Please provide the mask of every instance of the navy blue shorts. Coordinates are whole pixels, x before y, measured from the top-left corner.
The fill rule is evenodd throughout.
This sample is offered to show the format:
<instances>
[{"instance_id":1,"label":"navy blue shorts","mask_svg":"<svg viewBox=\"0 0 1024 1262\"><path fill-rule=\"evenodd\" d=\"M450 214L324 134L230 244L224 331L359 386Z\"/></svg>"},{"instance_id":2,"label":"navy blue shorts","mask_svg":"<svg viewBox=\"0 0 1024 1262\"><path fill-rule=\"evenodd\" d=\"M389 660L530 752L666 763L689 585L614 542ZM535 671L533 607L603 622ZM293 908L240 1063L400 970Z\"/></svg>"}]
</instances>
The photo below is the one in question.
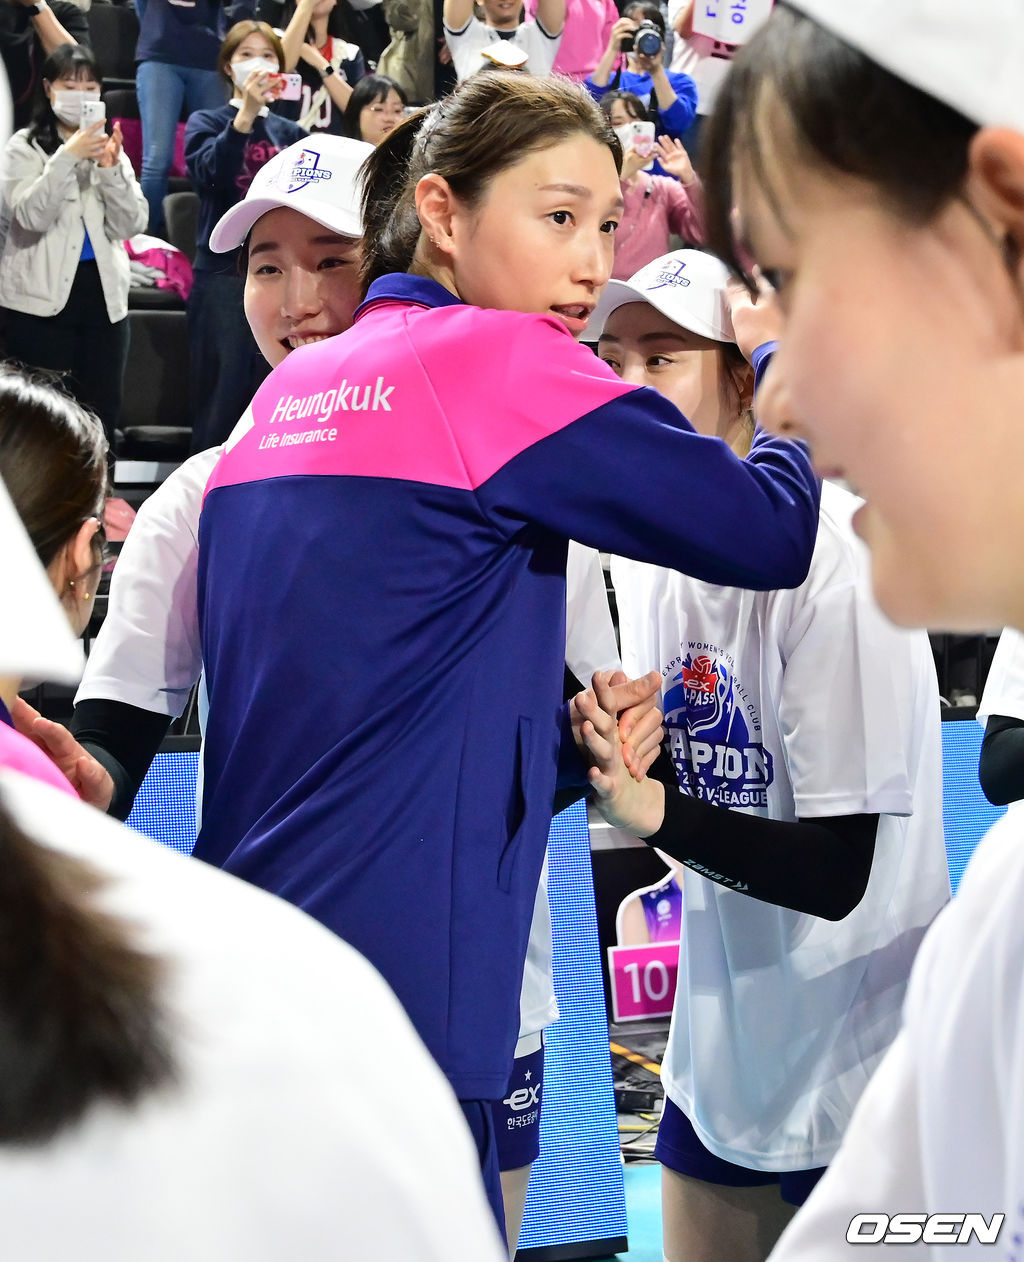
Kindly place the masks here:
<instances>
[{"instance_id":1,"label":"navy blue shorts","mask_svg":"<svg viewBox=\"0 0 1024 1262\"><path fill-rule=\"evenodd\" d=\"M505 1229L504 1209L497 1155L492 1107L491 1102L486 1100L459 1099L459 1103L477 1149L485 1192L501 1234L501 1240L506 1240Z\"/></svg>"},{"instance_id":2,"label":"navy blue shorts","mask_svg":"<svg viewBox=\"0 0 1024 1262\"><path fill-rule=\"evenodd\" d=\"M713 1154L703 1145L686 1115L666 1096L664 1110L656 1141L655 1158L665 1166L683 1175L713 1184L735 1187L750 1187L777 1184L783 1201L796 1206L802 1205L828 1167L784 1172L770 1172L754 1170L731 1163Z\"/></svg>"},{"instance_id":3,"label":"navy blue shorts","mask_svg":"<svg viewBox=\"0 0 1024 1262\"><path fill-rule=\"evenodd\" d=\"M515 1170L531 1165L539 1154L544 1055L542 1038L538 1034L539 1047L515 1058L506 1096L503 1100L492 1102L493 1116L499 1167L501 1171Z\"/></svg>"}]
</instances>

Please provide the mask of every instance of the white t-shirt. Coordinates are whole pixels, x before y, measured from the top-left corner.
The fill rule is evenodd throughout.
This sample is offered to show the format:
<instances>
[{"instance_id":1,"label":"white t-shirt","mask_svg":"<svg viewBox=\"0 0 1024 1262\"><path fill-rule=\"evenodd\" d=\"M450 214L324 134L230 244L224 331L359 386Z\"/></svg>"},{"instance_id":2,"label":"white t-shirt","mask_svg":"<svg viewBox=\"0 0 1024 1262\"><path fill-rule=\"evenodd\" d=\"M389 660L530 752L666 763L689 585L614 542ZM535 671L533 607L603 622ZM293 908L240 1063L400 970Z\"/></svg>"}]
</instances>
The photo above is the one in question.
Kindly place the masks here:
<instances>
[{"instance_id":1,"label":"white t-shirt","mask_svg":"<svg viewBox=\"0 0 1024 1262\"><path fill-rule=\"evenodd\" d=\"M453 1094L384 981L360 955L301 911L226 874L137 837L90 807L13 771L0 771L2 800L25 831L48 848L87 859L111 879L96 901L133 925L136 944L168 962L163 990L179 1081L149 1093L132 1109L105 1103L94 1105L80 1123L40 1147L0 1146L3 1256L37 1262L211 1262L384 1257L447 1262L453 1257L494 1262L505 1257L481 1185L477 1155ZM386 1048L386 1065L374 1072L372 1048Z\"/></svg>"},{"instance_id":2,"label":"white t-shirt","mask_svg":"<svg viewBox=\"0 0 1024 1262\"><path fill-rule=\"evenodd\" d=\"M995 714L1024 721L1024 635L1012 628L1005 628L1001 634L994 654L977 714L978 721L984 726L990 716Z\"/></svg>"},{"instance_id":3,"label":"white t-shirt","mask_svg":"<svg viewBox=\"0 0 1024 1262\"><path fill-rule=\"evenodd\" d=\"M457 31L444 27L445 38L450 50L458 81L463 81L490 63L480 55L483 49L501 38L499 31L486 25L476 17L471 17L465 26ZM534 19L521 23L509 41L528 55L524 69L535 76L550 75L561 40L561 33L552 36Z\"/></svg>"},{"instance_id":4,"label":"white t-shirt","mask_svg":"<svg viewBox=\"0 0 1024 1262\"><path fill-rule=\"evenodd\" d=\"M923 931L950 896L941 811L941 756L939 700L929 641L923 633L896 630L871 601L865 553L849 527L857 499L826 483L809 578L796 590L759 593L714 587L679 574L615 558L613 565L625 670L634 673L657 666L663 672L665 723L676 767L695 795L719 805L782 820L874 813L881 814L868 889L858 907L838 924L745 897L687 869L683 877L684 919L675 1010L662 1075L666 1090L712 1153L737 1164L770 1172L811 1168L829 1163L868 1079L896 1034L906 979Z\"/></svg>"},{"instance_id":5,"label":"white t-shirt","mask_svg":"<svg viewBox=\"0 0 1024 1262\"><path fill-rule=\"evenodd\" d=\"M204 491L222 450L216 447L193 456L170 475L142 505L123 546L112 579L108 613L92 649L75 702L96 698L119 701L157 713L179 716L202 670L197 607L198 529ZM599 556L594 550L570 544L567 566L567 661L576 676L587 685L594 670L617 667L618 657ZM558 1010L552 983L552 944L545 867L537 897L521 995L521 1037L536 1033L558 1018Z\"/></svg>"},{"instance_id":6,"label":"white t-shirt","mask_svg":"<svg viewBox=\"0 0 1024 1262\"><path fill-rule=\"evenodd\" d=\"M607 596L603 569L598 551L575 542L569 542L566 572L566 663L579 681L588 687L594 671L618 668L620 662ZM558 1019L558 1007L553 984L552 940L550 910L547 895L548 864L545 856L528 945L520 1001L520 1044L516 1055L534 1047L531 1037Z\"/></svg>"},{"instance_id":7,"label":"white t-shirt","mask_svg":"<svg viewBox=\"0 0 1024 1262\"><path fill-rule=\"evenodd\" d=\"M903 1029L863 1095L833 1164L771 1254L772 1262L825 1262L861 1251L845 1242L848 1226L855 1213L879 1213L1006 1214L997 1249L973 1239L949 1256L968 1261L1018 1258L1014 1243L1024 1231L1024 944L1024 844L1018 816L1008 815L995 824L969 861L956 897L926 936L913 969L904 1012ZM900 1247L899 1257L933 1252L920 1244Z\"/></svg>"}]
</instances>

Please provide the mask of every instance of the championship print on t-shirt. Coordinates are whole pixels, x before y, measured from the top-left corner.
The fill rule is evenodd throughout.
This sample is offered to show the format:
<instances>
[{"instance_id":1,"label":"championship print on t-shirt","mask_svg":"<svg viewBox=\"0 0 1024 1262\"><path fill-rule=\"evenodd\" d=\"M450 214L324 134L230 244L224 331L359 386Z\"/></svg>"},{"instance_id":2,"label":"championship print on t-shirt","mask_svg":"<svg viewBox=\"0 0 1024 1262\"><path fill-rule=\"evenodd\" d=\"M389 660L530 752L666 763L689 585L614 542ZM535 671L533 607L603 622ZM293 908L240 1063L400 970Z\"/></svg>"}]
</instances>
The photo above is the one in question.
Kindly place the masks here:
<instances>
[{"instance_id":1,"label":"championship print on t-shirt","mask_svg":"<svg viewBox=\"0 0 1024 1262\"><path fill-rule=\"evenodd\" d=\"M692 796L721 807L767 809L767 790L774 780L773 759L760 740L761 726L759 711L736 676L734 659L715 645L703 642L690 644L685 654L672 662L661 672L667 677L678 666L678 672L671 676L663 704L669 747L681 788Z\"/></svg>"}]
</instances>

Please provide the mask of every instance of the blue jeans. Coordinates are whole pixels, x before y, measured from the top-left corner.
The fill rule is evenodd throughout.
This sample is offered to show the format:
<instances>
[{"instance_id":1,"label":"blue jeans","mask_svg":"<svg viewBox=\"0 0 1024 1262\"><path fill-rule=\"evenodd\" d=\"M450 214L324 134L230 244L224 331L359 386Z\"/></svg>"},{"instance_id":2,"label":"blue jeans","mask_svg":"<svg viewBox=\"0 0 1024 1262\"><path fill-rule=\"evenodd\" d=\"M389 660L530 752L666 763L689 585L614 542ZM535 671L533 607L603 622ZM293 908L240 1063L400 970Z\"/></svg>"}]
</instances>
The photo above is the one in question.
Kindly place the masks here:
<instances>
[{"instance_id":1,"label":"blue jeans","mask_svg":"<svg viewBox=\"0 0 1024 1262\"><path fill-rule=\"evenodd\" d=\"M219 72L152 61L139 63L136 82L142 129L143 148L141 186L149 206L149 232L158 236L164 233L163 201L168 189L168 173L173 159L176 130L183 104L187 104L189 113L202 109L218 109L227 101L227 85Z\"/></svg>"}]
</instances>

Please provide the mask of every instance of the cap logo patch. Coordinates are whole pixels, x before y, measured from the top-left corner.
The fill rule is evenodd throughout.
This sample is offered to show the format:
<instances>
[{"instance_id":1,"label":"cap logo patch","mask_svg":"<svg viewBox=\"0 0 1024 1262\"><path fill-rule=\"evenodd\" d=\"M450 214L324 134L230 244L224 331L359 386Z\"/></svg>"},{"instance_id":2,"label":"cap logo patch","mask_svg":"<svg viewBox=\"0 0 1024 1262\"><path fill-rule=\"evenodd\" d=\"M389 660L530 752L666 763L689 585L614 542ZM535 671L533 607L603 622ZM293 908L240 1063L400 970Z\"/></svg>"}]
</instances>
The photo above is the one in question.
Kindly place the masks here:
<instances>
[{"instance_id":1,"label":"cap logo patch","mask_svg":"<svg viewBox=\"0 0 1024 1262\"><path fill-rule=\"evenodd\" d=\"M333 174L330 170L319 167L320 154L316 151L303 149L287 171L283 172L277 183L282 186L284 193L294 193L317 181L326 181L332 179Z\"/></svg>"},{"instance_id":2,"label":"cap logo patch","mask_svg":"<svg viewBox=\"0 0 1024 1262\"><path fill-rule=\"evenodd\" d=\"M668 286L690 286L691 280L683 274L687 266L684 261L676 260L666 260L654 279L654 283L647 286L648 291Z\"/></svg>"}]
</instances>

